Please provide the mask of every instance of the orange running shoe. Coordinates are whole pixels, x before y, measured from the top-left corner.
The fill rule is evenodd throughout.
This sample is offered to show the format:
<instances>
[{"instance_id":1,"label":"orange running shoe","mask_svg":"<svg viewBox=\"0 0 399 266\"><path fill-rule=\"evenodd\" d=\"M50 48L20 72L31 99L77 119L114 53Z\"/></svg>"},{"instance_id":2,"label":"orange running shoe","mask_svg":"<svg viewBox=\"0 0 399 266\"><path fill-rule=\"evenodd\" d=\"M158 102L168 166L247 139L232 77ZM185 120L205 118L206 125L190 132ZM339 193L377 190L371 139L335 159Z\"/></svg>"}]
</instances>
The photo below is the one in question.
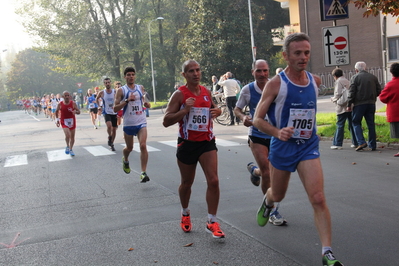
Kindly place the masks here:
<instances>
[{"instance_id":1,"label":"orange running shoe","mask_svg":"<svg viewBox=\"0 0 399 266\"><path fill-rule=\"evenodd\" d=\"M217 239L226 237L225 236L225 235L221 229L219 223L216 222L212 223L207 222L206 230L207 232L212 234L213 238L217 238Z\"/></svg>"},{"instance_id":2,"label":"orange running shoe","mask_svg":"<svg viewBox=\"0 0 399 266\"><path fill-rule=\"evenodd\" d=\"M192 228L191 219L190 220L190 215L184 216L186 215L182 215L181 222L180 224L183 231L186 232L190 232Z\"/></svg>"}]
</instances>

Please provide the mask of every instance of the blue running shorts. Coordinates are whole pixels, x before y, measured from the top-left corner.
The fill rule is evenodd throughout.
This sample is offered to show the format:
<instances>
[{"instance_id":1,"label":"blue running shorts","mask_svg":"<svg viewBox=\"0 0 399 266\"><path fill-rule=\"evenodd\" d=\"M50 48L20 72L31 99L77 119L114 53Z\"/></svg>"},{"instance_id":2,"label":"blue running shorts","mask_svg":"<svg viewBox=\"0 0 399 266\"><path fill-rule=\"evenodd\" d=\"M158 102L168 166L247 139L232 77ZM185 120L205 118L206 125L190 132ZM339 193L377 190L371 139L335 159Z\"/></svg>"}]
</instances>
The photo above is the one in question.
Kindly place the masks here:
<instances>
[{"instance_id":1,"label":"blue running shorts","mask_svg":"<svg viewBox=\"0 0 399 266\"><path fill-rule=\"evenodd\" d=\"M137 136L137 135L140 130L141 129L145 127L146 127L146 123L136 126L124 126L123 129L124 133L127 133L125 134L130 135Z\"/></svg>"},{"instance_id":2,"label":"blue running shorts","mask_svg":"<svg viewBox=\"0 0 399 266\"><path fill-rule=\"evenodd\" d=\"M320 157L319 148L319 138L317 135L313 135L310 139L291 139L287 141L282 141L274 137L272 138L270 147L269 156L269 160L273 167L277 169L286 171L295 172L299 162L307 160L319 158Z\"/></svg>"}]
</instances>

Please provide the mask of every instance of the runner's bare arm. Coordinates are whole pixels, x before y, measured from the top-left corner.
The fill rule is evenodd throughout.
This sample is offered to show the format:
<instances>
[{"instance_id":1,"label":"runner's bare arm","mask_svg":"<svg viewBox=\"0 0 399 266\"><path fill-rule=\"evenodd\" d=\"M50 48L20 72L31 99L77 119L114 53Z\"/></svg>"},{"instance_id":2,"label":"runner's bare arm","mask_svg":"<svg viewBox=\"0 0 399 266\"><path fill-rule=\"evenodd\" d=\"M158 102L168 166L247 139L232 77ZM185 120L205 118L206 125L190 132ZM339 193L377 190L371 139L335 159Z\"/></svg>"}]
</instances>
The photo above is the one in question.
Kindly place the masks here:
<instances>
[{"instance_id":1,"label":"runner's bare arm","mask_svg":"<svg viewBox=\"0 0 399 266\"><path fill-rule=\"evenodd\" d=\"M150 108L151 107L151 103L148 101L147 97L145 97L144 92L145 90L143 86L141 85L140 85L142 93L143 93L143 97L144 105L146 108Z\"/></svg>"},{"instance_id":2,"label":"runner's bare arm","mask_svg":"<svg viewBox=\"0 0 399 266\"><path fill-rule=\"evenodd\" d=\"M264 119L268 111L270 106L277 96L279 92L281 82L279 76L276 76L266 84L266 86L262 93L262 96L256 108L254 116L253 121L254 126L258 128L260 131L264 132L269 135L280 139L284 141L288 140L293 134L293 127L288 127L280 129L272 125Z\"/></svg>"},{"instance_id":3,"label":"runner's bare arm","mask_svg":"<svg viewBox=\"0 0 399 266\"><path fill-rule=\"evenodd\" d=\"M101 108L99 100L100 99L103 97L103 91L101 91L96 97L96 102L99 108Z\"/></svg>"},{"instance_id":4,"label":"runner's bare arm","mask_svg":"<svg viewBox=\"0 0 399 266\"><path fill-rule=\"evenodd\" d=\"M122 89L118 89L116 95L115 94L114 107L114 112L118 112L119 111L128 103L123 100L122 102L123 96L123 91Z\"/></svg>"},{"instance_id":5,"label":"runner's bare arm","mask_svg":"<svg viewBox=\"0 0 399 266\"><path fill-rule=\"evenodd\" d=\"M55 114L56 120L56 126L59 127L60 125L60 120L58 116L59 114L60 108L60 104L58 104L56 110Z\"/></svg>"},{"instance_id":6,"label":"runner's bare arm","mask_svg":"<svg viewBox=\"0 0 399 266\"><path fill-rule=\"evenodd\" d=\"M80 114L80 110L75 102L73 102L73 103L75 114Z\"/></svg>"},{"instance_id":7,"label":"runner's bare arm","mask_svg":"<svg viewBox=\"0 0 399 266\"><path fill-rule=\"evenodd\" d=\"M218 106L216 102L213 99L212 94L211 96L211 91L207 91L209 92L209 97L212 103L211 106L210 111L212 119L213 118L220 116L222 111L221 110Z\"/></svg>"},{"instance_id":8,"label":"runner's bare arm","mask_svg":"<svg viewBox=\"0 0 399 266\"><path fill-rule=\"evenodd\" d=\"M163 125L164 127L168 127L177 123L178 122L189 112L195 101L195 99L190 98L186 100L185 108L181 109L179 108L182 104L183 98L183 94L180 90L176 90L171 97L166 109L165 114L163 121Z\"/></svg>"}]
</instances>

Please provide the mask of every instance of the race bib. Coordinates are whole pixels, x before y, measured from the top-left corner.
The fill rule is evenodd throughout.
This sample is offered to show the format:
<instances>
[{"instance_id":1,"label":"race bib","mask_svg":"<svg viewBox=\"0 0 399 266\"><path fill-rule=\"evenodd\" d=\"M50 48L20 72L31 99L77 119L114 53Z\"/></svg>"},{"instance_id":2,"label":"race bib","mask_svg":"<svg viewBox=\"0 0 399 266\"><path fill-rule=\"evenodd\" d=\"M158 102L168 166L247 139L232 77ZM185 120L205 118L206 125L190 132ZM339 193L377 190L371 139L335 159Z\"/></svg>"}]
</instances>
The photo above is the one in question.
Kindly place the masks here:
<instances>
[{"instance_id":1,"label":"race bib","mask_svg":"<svg viewBox=\"0 0 399 266\"><path fill-rule=\"evenodd\" d=\"M93 103L89 103L89 108L91 109L95 108L95 104Z\"/></svg>"},{"instance_id":2,"label":"race bib","mask_svg":"<svg viewBox=\"0 0 399 266\"><path fill-rule=\"evenodd\" d=\"M208 131L208 125L210 112L209 108L203 107L192 107L190 110L188 122L188 128L189 130L205 132Z\"/></svg>"},{"instance_id":3,"label":"race bib","mask_svg":"<svg viewBox=\"0 0 399 266\"><path fill-rule=\"evenodd\" d=\"M65 124L68 128L72 128L74 125L74 123L73 118L66 118L68 119L64 119L64 126Z\"/></svg>"},{"instance_id":4,"label":"race bib","mask_svg":"<svg viewBox=\"0 0 399 266\"><path fill-rule=\"evenodd\" d=\"M108 114L113 114L114 113L113 108L113 104L112 103L106 106L107 107L106 112Z\"/></svg>"},{"instance_id":5,"label":"race bib","mask_svg":"<svg viewBox=\"0 0 399 266\"><path fill-rule=\"evenodd\" d=\"M315 109L290 109L290 114L288 123L287 127L294 127L294 133L292 137L292 138L296 138L309 139L312 135L313 130L315 121Z\"/></svg>"},{"instance_id":6,"label":"race bib","mask_svg":"<svg viewBox=\"0 0 399 266\"><path fill-rule=\"evenodd\" d=\"M134 101L130 101L129 104L130 111L130 115L139 115L143 114L143 109L141 105L141 101L140 100L136 100Z\"/></svg>"}]
</instances>

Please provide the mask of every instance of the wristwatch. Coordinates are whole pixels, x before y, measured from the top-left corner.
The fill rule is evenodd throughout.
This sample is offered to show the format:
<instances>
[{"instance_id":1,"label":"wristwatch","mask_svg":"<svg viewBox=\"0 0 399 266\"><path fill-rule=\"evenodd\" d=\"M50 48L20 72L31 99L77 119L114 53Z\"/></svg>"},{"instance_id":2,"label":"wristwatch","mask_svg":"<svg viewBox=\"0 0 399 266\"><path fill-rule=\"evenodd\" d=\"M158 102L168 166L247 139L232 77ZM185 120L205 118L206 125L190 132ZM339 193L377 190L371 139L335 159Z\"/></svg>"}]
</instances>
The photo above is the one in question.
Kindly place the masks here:
<instances>
[{"instance_id":1,"label":"wristwatch","mask_svg":"<svg viewBox=\"0 0 399 266\"><path fill-rule=\"evenodd\" d=\"M127 99L125 99L124 102L127 103L130 101Z\"/></svg>"}]
</instances>

